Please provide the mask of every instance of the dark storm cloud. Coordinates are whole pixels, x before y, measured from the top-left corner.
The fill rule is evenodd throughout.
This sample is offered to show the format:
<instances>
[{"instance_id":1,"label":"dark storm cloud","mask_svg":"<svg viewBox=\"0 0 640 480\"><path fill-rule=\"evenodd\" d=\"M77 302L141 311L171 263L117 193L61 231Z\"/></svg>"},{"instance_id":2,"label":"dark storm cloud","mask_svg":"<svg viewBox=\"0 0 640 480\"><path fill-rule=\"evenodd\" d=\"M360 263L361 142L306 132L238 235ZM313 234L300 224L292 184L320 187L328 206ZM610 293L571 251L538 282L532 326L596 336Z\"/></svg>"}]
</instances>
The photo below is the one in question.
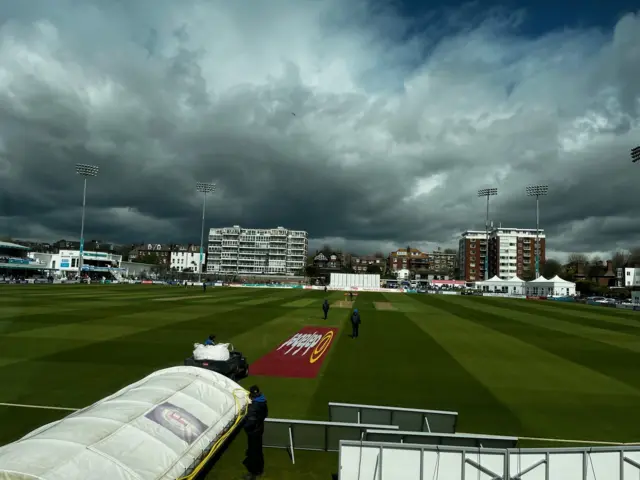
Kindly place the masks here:
<instances>
[{"instance_id":1,"label":"dark storm cloud","mask_svg":"<svg viewBox=\"0 0 640 480\"><path fill-rule=\"evenodd\" d=\"M534 227L534 200L525 196L524 187L531 183L548 183L551 193L541 201L541 219L553 251L604 251L640 242L638 172L628 160L628 150L640 140L640 19L632 14L622 19L610 35L589 31L568 31L534 39L517 36L518 16L490 17L479 23L459 25L459 14L445 38L434 39L441 26L407 39L403 21L350 2L257 2L252 9L225 2L80 2L76 1L13 2L0 8L0 176L2 183L0 222L17 237L76 237L79 226L82 181L73 173L76 162L100 165L100 177L89 180L87 237L118 241L195 241L199 235L201 199L195 191L195 181L215 181L219 187L207 203L208 225L283 226L308 230L313 238L371 248L429 242L447 246L460 231L484 225L484 203L475 196L478 188L497 186L501 193L492 200L492 220L509 226ZM418 62L418 51L430 51Z\"/></svg>"}]
</instances>

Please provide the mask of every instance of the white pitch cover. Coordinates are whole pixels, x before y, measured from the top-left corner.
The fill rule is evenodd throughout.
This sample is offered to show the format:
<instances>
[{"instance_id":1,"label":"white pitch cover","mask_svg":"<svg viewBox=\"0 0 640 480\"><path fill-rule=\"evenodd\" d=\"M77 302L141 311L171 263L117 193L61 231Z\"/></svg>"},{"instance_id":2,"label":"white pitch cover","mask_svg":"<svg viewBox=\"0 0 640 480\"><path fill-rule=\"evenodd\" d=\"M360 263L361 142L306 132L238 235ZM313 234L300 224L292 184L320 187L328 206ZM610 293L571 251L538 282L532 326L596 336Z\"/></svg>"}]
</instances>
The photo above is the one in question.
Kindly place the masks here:
<instances>
[{"instance_id":1,"label":"white pitch cover","mask_svg":"<svg viewBox=\"0 0 640 480\"><path fill-rule=\"evenodd\" d=\"M0 480L174 480L186 474L196 465L203 454L238 420L249 401L247 392L238 384L220 374L197 367L178 366L158 371L108 397L101 400L56 422L43 426L15 442L0 448Z\"/></svg>"}]
</instances>

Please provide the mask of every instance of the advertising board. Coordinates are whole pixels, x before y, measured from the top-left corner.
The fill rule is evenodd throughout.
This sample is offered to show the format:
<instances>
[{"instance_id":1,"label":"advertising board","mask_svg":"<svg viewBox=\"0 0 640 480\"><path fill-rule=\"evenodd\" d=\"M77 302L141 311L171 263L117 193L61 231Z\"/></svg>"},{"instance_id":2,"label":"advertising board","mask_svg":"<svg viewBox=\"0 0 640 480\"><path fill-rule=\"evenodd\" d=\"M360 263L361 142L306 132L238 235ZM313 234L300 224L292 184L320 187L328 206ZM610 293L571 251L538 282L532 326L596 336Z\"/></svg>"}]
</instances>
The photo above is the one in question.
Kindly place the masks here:
<instances>
[{"instance_id":1,"label":"advertising board","mask_svg":"<svg viewBox=\"0 0 640 480\"><path fill-rule=\"evenodd\" d=\"M634 309L634 305L630 304L617 304L616 307L617 308L619 309L632 310Z\"/></svg>"},{"instance_id":2,"label":"advertising board","mask_svg":"<svg viewBox=\"0 0 640 480\"><path fill-rule=\"evenodd\" d=\"M554 301L571 303L575 303L575 299L572 297L548 297L547 300Z\"/></svg>"}]
</instances>

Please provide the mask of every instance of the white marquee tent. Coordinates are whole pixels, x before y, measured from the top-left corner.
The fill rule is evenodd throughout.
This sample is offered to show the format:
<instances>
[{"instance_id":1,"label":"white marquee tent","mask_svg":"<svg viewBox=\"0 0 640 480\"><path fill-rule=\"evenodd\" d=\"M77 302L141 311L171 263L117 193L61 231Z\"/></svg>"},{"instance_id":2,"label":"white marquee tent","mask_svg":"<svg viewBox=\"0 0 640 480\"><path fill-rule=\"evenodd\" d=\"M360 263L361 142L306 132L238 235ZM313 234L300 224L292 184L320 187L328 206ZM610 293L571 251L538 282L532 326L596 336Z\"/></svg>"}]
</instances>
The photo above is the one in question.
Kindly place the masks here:
<instances>
[{"instance_id":1,"label":"white marquee tent","mask_svg":"<svg viewBox=\"0 0 640 480\"><path fill-rule=\"evenodd\" d=\"M515 276L505 281L508 288L508 293L518 295L523 295L525 292L525 281L521 279L517 276Z\"/></svg>"},{"instance_id":2,"label":"white marquee tent","mask_svg":"<svg viewBox=\"0 0 640 480\"><path fill-rule=\"evenodd\" d=\"M475 282L475 286L480 289L484 291L493 292L502 292L502 287L505 281L496 275L491 278L487 280Z\"/></svg>"},{"instance_id":3,"label":"white marquee tent","mask_svg":"<svg viewBox=\"0 0 640 480\"><path fill-rule=\"evenodd\" d=\"M513 282L512 279L507 279L509 280L502 279L496 275L488 280L475 282L475 286L480 289L484 292L493 293L510 293L522 294L522 286L517 283L519 282ZM513 288L519 286L520 288L515 290Z\"/></svg>"},{"instance_id":4,"label":"white marquee tent","mask_svg":"<svg viewBox=\"0 0 640 480\"><path fill-rule=\"evenodd\" d=\"M203 464L202 454L215 451L244 418L249 401L247 392L236 383L221 375L203 368L182 366L160 370L106 398L63 419L39 428L18 441L0 448L0 480L21 480L28 479L51 480L174 480L178 478L191 478Z\"/></svg>"},{"instance_id":5,"label":"white marquee tent","mask_svg":"<svg viewBox=\"0 0 640 480\"><path fill-rule=\"evenodd\" d=\"M576 292L575 287L576 287L575 283L567 281L556 275L556 276L551 279L546 279L545 277L541 276L534 280L526 282L526 295L539 296L573 296Z\"/></svg>"},{"instance_id":6,"label":"white marquee tent","mask_svg":"<svg viewBox=\"0 0 640 480\"><path fill-rule=\"evenodd\" d=\"M527 282L516 276L509 279L502 279L498 276L494 276L488 280L475 282L475 286L485 292L490 293L501 293L513 295L552 296L571 296L575 295L575 283L567 281L557 276L551 279L547 279L541 276L534 280Z\"/></svg>"}]
</instances>

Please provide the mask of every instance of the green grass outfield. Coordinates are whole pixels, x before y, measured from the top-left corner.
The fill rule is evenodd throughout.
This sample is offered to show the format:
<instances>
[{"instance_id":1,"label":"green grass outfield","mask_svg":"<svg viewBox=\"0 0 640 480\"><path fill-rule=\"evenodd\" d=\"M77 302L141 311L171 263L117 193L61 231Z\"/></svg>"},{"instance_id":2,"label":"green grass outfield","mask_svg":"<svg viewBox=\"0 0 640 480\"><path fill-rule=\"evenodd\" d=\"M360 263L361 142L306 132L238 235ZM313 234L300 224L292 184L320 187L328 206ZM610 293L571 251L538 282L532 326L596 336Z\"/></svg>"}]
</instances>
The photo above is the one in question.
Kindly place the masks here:
<instances>
[{"instance_id":1,"label":"green grass outfield","mask_svg":"<svg viewBox=\"0 0 640 480\"><path fill-rule=\"evenodd\" d=\"M268 397L271 417L327 419L329 401L364 403L459 411L459 431L532 437L624 442L640 441L640 314L633 312L576 305L495 298L371 293L360 294L355 305L362 313L361 339L348 338L348 309L332 308L328 322L321 320L322 292L283 289L211 288L204 294L198 287L73 285L69 286L0 286L0 403L84 407L160 368L178 365L191 353L193 344L214 332L220 341L231 342L251 360L258 359L305 325L339 326L339 333L316 379L250 377L241 382L246 386L256 381ZM337 455L297 452L296 466L291 465L285 451L266 450L267 479L324 479L337 470ZM61 418L65 412L0 406L0 444L10 442L44 423ZM238 438L207 478L228 480L242 473L241 461L245 437ZM393 310L378 310L375 302L391 302ZM331 302L344 298L341 292L328 293Z\"/></svg>"}]
</instances>

